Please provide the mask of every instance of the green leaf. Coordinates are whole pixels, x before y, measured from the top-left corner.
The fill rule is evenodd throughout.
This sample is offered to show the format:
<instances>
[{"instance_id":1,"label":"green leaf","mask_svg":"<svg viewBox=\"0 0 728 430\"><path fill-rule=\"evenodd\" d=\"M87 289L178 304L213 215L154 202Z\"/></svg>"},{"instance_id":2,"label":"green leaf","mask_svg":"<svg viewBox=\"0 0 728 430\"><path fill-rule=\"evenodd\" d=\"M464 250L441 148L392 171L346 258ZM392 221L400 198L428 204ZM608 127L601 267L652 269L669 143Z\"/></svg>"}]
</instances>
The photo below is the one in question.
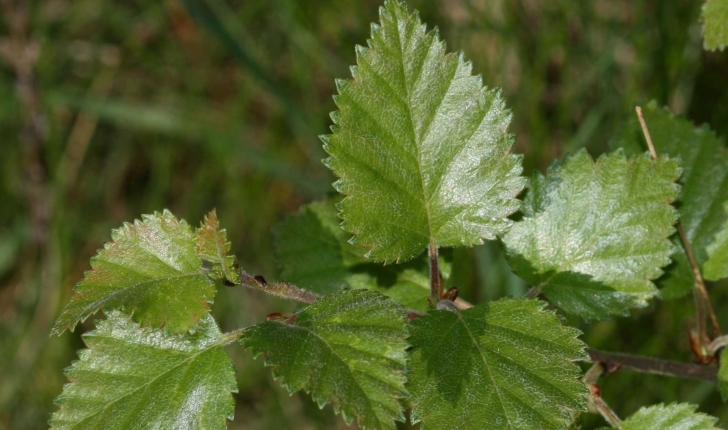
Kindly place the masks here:
<instances>
[{"instance_id":1,"label":"green leaf","mask_svg":"<svg viewBox=\"0 0 728 430\"><path fill-rule=\"evenodd\" d=\"M165 210L162 214L146 215L132 224L127 223L112 232L113 242L106 244L91 261L92 270L86 273L84 279L76 285L73 295L56 322L51 334L60 334L67 328L73 329L78 321L84 319L101 308L123 308L133 315L134 320L144 325L166 328L174 332L181 332L192 328L207 313L215 292L215 286L202 269L202 262L196 253L196 238L189 225Z\"/></svg>"},{"instance_id":2,"label":"green leaf","mask_svg":"<svg viewBox=\"0 0 728 430\"><path fill-rule=\"evenodd\" d=\"M680 196L676 205L679 211L681 222L698 264L702 267L708 259L707 250L728 218L723 206L728 199L728 153L723 143L707 126L696 127L689 121L683 118L676 117L665 108L660 108L655 102L651 102L642 110L658 154L681 158L683 173L679 181L681 188ZM674 264L668 267L665 275L658 280L658 285L664 298L678 298L691 291L695 281L688 260L676 233L672 240L679 248L679 252L673 255ZM639 123L636 118L628 123L613 146L624 148L628 154L643 153L647 148Z\"/></svg>"},{"instance_id":3,"label":"green leaf","mask_svg":"<svg viewBox=\"0 0 728 430\"><path fill-rule=\"evenodd\" d=\"M302 207L297 213L290 215L273 229L276 247L276 259L282 270L282 278L302 288L324 295L345 288L364 288L378 291L410 309L417 310L428 310L429 277L414 268L414 264L381 266L366 258L364 249L349 243L350 234L345 232L340 226L334 199L329 199ZM377 277L382 277L392 279L385 286ZM426 263L421 266L426 271Z\"/></svg>"},{"instance_id":4,"label":"green leaf","mask_svg":"<svg viewBox=\"0 0 728 430\"><path fill-rule=\"evenodd\" d=\"M646 306L647 301L658 292L651 281L662 273L660 268L668 264L673 247L668 239L676 219L676 210L669 204L676 198L678 190L674 183L681 171L676 160L663 157L654 162L647 153L627 159L621 150L601 157L595 162L584 149L568 158L562 164L554 163L545 178L537 174L532 183L537 196L532 197L524 219L516 223L504 237L508 259L515 273L524 278L556 305L566 311L587 319L603 319L613 315L625 315L630 308Z\"/></svg>"},{"instance_id":5,"label":"green leaf","mask_svg":"<svg viewBox=\"0 0 728 430\"><path fill-rule=\"evenodd\" d=\"M667 406L660 404L642 408L622 423L620 428L623 430L648 430L661 429L684 430L717 430L716 424L718 419L702 413L696 413L697 406L685 403L675 403Z\"/></svg>"},{"instance_id":6,"label":"green leaf","mask_svg":"<svg viewBox=\"0 0 728 430\"><path fill-rule=\"evenodd\" d=\"M471 75L472 66L462 55L446 54L444 42L440 41L437 30L427 33L417 14L410 14L398 0L387 0L380 10L381 25L373 25L369 48L357 47L357 66L352 68L353 80L337 81L339 95L334 97L339 111L332 113L332 135L322 137L324 148L330 156L324 163L340 178L333 186L346 197L340 205L344 228L355 235L353 242L369 249L368 257L382 262L405 261L418 255L430 244L441 246L473 246L504 232L512 223L507 217L519 208L518 196L527 181L521 175L521 157L510 153L515 137L507 131L511 117L498 91L482 87L482 79Z\"/></svg>"},{"instance_id":7,"label":"green leaf","mask_svg":"<svg viewBox=\"0 0 728 430\"><path fill-rule=\"evenodd\" d=\"M707 248L707 260L703 268L703 274L706 279L712 280L716 280L728 277L728 222L727 220L715 237L713 242ZM728 201L724 206L724 210L728 212Z\"/></svg>"},{"instance_id":8,"label":"green leaf","mask_svg":"<svg viewBox=\"0 0 728 430\"><path fill-rule=\"evenodd\" d=\"M728 351L728 347L726 347L721 354L720 367L718 374L719 391L720 391L724 402L728 402L728 353L725 351Z\"/></svg>"},{"instance_id":9,"label":"green leaf","mask_svg":"<svg viewBox=\"0 0 728 430\"><path fill-rule=\"evenodd\" d=\"M359 264L372 262L365 257L365 249L347 243L351 235L342 230L333 200L326 200L305 205L295 214L289 216L273 230L276 247L275 257L282 270L281 277L287 281L293 283L302 288L321 294L325 294L352 286L349 279L352 275L351 269Z\"/></svg>"},{"instance_id":10,"label":"green leaf","mask_svg":"<svg viewBox=\"0 0 728 430\"><path fill-rule=\"evenodd\" d=\"M412 423L422 422L423 429L547 429L566 428L570 420L569 411L585 409L587 389L579 380L580 368L572 361L588 359L583 343L577 339L580 331L563 325L555 312L544 310L546 302L530 299L502 299L462 311L433 311L413 321L409 340L412 345L410 368L407 387L412 395Z\"/></svg>"},{"instance_id":11,"label":"green leaf","mask_svg":"<svg viewBox=\"0 0 728 430\"><path fill-rule=\"evenodd\" d=\"M196 233L196 251L198 256L203 260L213 263L213 269L211 273L217 279L225 279L234 284L239 284L240 280L239 273L234 269L235 261L235 257L227 255L232 245L227 241L226 230L220 229L219 222L214 208L205 218Z\"/></svg>"},{"instance_id":12,"label":"green leaf","mask_svg":"<svg viewBox=\"0 0 728 430\"><path fill-rule=\"evenodd\" d=\"M405 395L406 327L400 306L376 292L364 290L343 290L328 295L302 310L297 316L294 323L272 319L246 330L241 341L255 356L264 353L266 366L273 366L273 373L291 393L303 389L311 394L320 407L332 401L335 411L342 414L348 424L356 417L361 428L368 429L395 429L394 420L402 421L404 417L400 401Z\"/></svg>"},{"instance_id":13,"label":"green leaf","mask_svg":"<svg viewBox=\"0 0 728 430\"><path fill-rule=\"evenodd\" d=\"M88 348L79 352L80 359L65 370L70 382L56 401L61 408L54 413L50 423L53 429L148 429L165 428L188 429L226 429L226 419L232 419L234 412L234 401L231 393L238 391L233 367L222 345L228 340L220 332L214 320L209 314L201 320L194 334L171 334L160 329L141 328L119 311L110 311L107 320L98 320L96 330L83 334L84 342Z\"/></svg>"},{"instance_id":14,"label":"green leaf","mask_svg":"<svg viewBox=\"0 0 728 430\"><path fill-rule=\"evenodd\" d=\"M703 6L702 11L701 18L703 25L704 48L707 50L723 50L728 44L728 0L707 0Z\"/></svg>"}]
</instances>

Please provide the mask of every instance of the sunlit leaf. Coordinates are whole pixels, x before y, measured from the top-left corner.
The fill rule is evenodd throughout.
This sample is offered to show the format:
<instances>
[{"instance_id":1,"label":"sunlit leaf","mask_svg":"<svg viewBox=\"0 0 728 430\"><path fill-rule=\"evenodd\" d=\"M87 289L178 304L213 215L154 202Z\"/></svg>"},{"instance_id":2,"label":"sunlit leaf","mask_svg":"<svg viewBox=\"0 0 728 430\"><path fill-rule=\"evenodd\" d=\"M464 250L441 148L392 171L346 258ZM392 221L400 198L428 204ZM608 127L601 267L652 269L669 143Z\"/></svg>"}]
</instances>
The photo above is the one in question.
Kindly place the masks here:
<instances>
[{"instance_id":1,"label":"sunlit leaf","mask_svg":"<svg viewBox=\"0 0 728 430\"><path fill-rule=\"evenodd\" d=\"M215 210L212 210L204 219L200 227L196 232L196 250L197 254L200 258L213 264L213 269L211 273L218 279L225 279L234 284L240 283L239 274L234 270L235 257L227 254L230 250L231 244L227 241L226 230L220 229L219 222Z\"/></svg>"},{"instance_id":2,"label":"sunlit leaf","mask_svg":"<svg viewBox=\"0 0 728 430\"><path fill-rule=\"evenodd\" d=\"M681 186L679 199L676 205L680 213L680 219L697 261L702 268L708 258L707 249L728 218L723 206L728 200L728 188L724 184L728 182L728 153L722 141L706 126L696 127L689 121L680 117L676 117L667 110L659 107L655 102L651 102L642 110L658 154L680 158L683 169L683 173L678 182ZM657 281L663 298L678 298L691 291L695 281L688 261L677 234L674 234L673 241L680 251L672 256L674 263L666 269L666 274ZM643 153L647 148L638 120L634 118L627 125L613 146L624 148L628 154Z\"/></svg>"},{"instance_id":3,"label":"sunlit leaf","mask_svg":"<svg viewBox=\"0 0 728 430\"><path fill-rule=\"evenodd\" d=\"M594 160L583 150L561 163L552 164L545 178L536 173L532 182L536 196L526 200L528 206L523 220L515 224L504 237L509 262L515 273L524 278L556 305L566 311L588 319L603 319L613 315L625 315L630 308L646 306L647 300L656 294L657 290L651 281L662 273L660 268L668 264L673 247L668 240L676 220L676 212L670 204L677 196L678 189L674 183L680 172L678 161L663 157L654 162L646 153L628 159L621 150Z\"/></svg>"},{"instance_id":4,"label":"sunlit leaf","mask_svg":"<svg viewBox=\"0 0 728 430\"><path fill-rule=\"evenodd\" d=\"M587 389L579 380L580 369L573 361L587 358L583 343L577 339L579 330L563 325L555 312L544 310L545 302L532 299L503 299L462 311L434 311L413 321L410 340L412 347L407 389L412 393L412 422L421 422L423 429L445 429L472 430L509 428L514 429L564 429L570 421L569 411L585 409Z\"/></svg>"},{"instance_id":5,"label":"sunlit leaf","mask_svg":"<svg viewBox=\"0 0 728 430\"><path fill-rule=\"evenodd\" d=\"M320 406L332 402L337 413L341 412L347 423L356 418L362 429L395 429L394 420L404 420L401 400L405 395L406 330L403 313L399 305L376 292L364 290L343 290L328 295L302 310L293 321L282 319L271 319L247 330L240 342L255 355L264 354L266 365L273 367L273 373L291 393L302 389L309 393Z\"/></svg>"},{"instance_id":6,"label":"sunlit leaf","mask_svg":"<svg viewBox=\"0 0 728 430\"><path fill-rule=\"evenodd\" d=\"M119 311L111 311L107 320L98 320L96 329L82 336L88 349L79 351L79 360L65 370L70 382L56 401L61 406L50 421L53 429L155 429L164 428L187 429L226 429L226 420L233 418L234 402L231 392L238 392L233 367L222 345L226 341L212 317L208 315L202 319L194 334L171 334L163 330L139 327Z\"/></svg>"},{"instance_id":7,"label":"sunlit leaf","mask_svg":"<svg viewBox=\"0 0 728 430\"><path fill-rule=\"evenodd\" d=\"M127 224L112 232L113 242L106 244L91 261L92 270L86 273L84 279L76 285L74 292L55 324L52 333L59 334L69 327L71 331L78 321L84 319L101 308L122 308L132 314L134 320L144 325L163 327L175 332L185 331L195 326L200 319L208 313L209 305L215 295L215 287L202 268L202 262L196 253L196 240L191 228L184 220L180 221L167 210L160 214L146 215L132 224Z\"/></svg>"},{"instance_id":8,"label":"sunlit leaf","mask_svg":"<svg viewBox=\"0 0 728 430\"><path fill-rule=\"evenodd\" d=\"M701 19L703 23L703 28L704 48L707 50L723 50L728 44L728 0L707 0L704 4L702 10Z\"/></svg>"},{"instance_id":9,"label":"sunlit leaf","mask_svg":"<svg viewBox=\"0 0 728 430\"><path fill-rule=\"evenodd\" d=\"M684 430L719 430L716 426L717 418L701 413L696 413L697 406L685 403L675 404L667 405L661 404L648 407L643 407L629 418L621 423L621 430L650 430L661 429Z\"/></svg>"},{"instance_id":10,"label":"sunlit leaf","mask_svg":"<svg viewBox=\"0 0 728 430\"><path fill-rule=\"evenodd\" d=\"M368 257L383 262L406 261L420 254L430 244L442 246L472 246L505 232L512 222L507 217L519 208L518 195L527 181L521 175L521 157L510 153L515 138L507 131L511 116L497 90L483 88L481 77L471 76L472 65L459 54L447 54L436 30L427 33L417 14L410 14L401 2L388 0L380 11L380 25L373 25L368 47L357 47L357 66L352 68L353 80L337 81L339 95L334 98L339 110L333 113L332 135L322 137L325 149L330 155L325 164L340 178L334 185L345 197L340 206L344 228L355 235L352 241L369 249Z\"/></svg>"}]
</instances>

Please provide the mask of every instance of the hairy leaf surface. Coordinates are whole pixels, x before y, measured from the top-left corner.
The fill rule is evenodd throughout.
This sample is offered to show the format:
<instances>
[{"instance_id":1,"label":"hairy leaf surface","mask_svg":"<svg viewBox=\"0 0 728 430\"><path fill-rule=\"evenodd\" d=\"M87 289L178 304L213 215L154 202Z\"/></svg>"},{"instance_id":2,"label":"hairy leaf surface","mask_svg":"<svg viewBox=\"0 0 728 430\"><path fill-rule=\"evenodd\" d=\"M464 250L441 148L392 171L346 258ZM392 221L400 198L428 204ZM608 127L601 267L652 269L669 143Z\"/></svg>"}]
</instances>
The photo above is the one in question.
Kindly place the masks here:
<instances>
[{"instance_id":1,"label":"hairy leaf surface","mask_svg":"<svg viewBox=\"0 0 728 430\"><path fill-rule=\"evenodd\" d=\"M681 158L683 173L679 181L681 188L680 196L677 205L681 221L697 261L702 268L707 260L707 249L728 218L723 206L728 199L728 153L722 141L706 126L696 127L689 121L683 118L676 117L665 108L660 108L654 101L642 110L658 154ZM688 260L676 233L672 240L679 248L679 252L673 255L674 263L667 268L666 275L659 279L658 284L661 288L661 295L665 298L678 298L691 291L695 281ZM636 118L628 123L614 146L624 148L628 154L644 153L647 148L639 123Z\"/></svg>"},{"instance_id":2,"label":"hairy leaf surface","mask_svg":"<svg viewBox=\"0 0 728 430\"><path fill-rule=\"evenodd\" d=\"M84 319L101 308L122 308L133 314L134 320L144 325L166 328L174 332L181 332L194 327L201 318L208 313L209 305L215 294L215 286L202 269L202 262L196 253L196 240L191 228L184 220L179 220L166 210L161 214L146 215L132 224L127 223L112 232L113 242L106 244L91 261L92 270L87 272L83 280L75 286L74 292L55 324L52 334L60 334L67 328L73 329L78 321Z\"/></svg>"},{"instance_id":3,"label":"hairy leaf surface","mask_svg":"<svg viewBox=\"0 0 728 430\"><path fill-rule=\"evenodd\" d=\"M583 343L577 339L579 331L563 325L555 312L544 310L545 302L532 299L502 299L462 311L433 311L413 321L409 340L412 345L410 368L407 387L412 395L412 422L422 422L423 429L543 429L567 428L570 410L584 410L586 402L587 388L578 380L580 369L573 361L587 358Z\"/></svg>"},{"instance_id":4,"label":"hairy leaf surface","mask_svg":"<svg viewBox=\"0 0 728 430\"><path fill-rule=\"evenodd\" d=\"M703 6L702 10L701 19L703 23L703 28L704 48L707 50L722 50L728 46L728 0L707 0Z\"/></svg>"},{"instance_id":5,"label":"hairy leaf surface","mask_svg":"<svg viewBox=\"0 0 728 430\"><path fill-rule=\"evenodd\" d=\"M310 393L319 406L332 402L337 413L341 413L348 424L355 418L363 429L395 429L394 420L402 421L404 417L400 401L405 395L406 330L404 315L399 305L376 292L364 290L343 290L328 295L302 310L293 323L272 319L257 325L246 331L240 342L255 355L264 354L266 365L273 367L273 373L291 393L302 389Z\"/></svg>"},{"instance_id":6,"label":"hairy leaf surface","mask_svg":"<svg viewBox=\"0 0 728 430\"><path fill-rule=\"evenodd\" d=\"M697 406L685 403L666 405L662 404L642 408L634 414L628 419L622 422L621 430L649 430L660 429L683 430L717 430L716 424L718 419L702 413L696 413Z\"/></svg>"},{"instance_id":7,"label":"hairy leaf surface","mask_svg":"<svg viewBox=\"0 0 728 430\"><path fill-rule=\"evenodd\" d=\"M226 230L220 229L218 217L214 208L205 218L196 233L196 250L197 254L200 258L213 264L213 270L211 273L218 279L225 279L234 284L238 284L240 280L239 274L234 270L235 257L228 254L232 245L227 241Z\"/></svg>"},{"instance_id":8,"label":"hairy leaf surface","mask_svg":"<svg viewBox=\"0 0 728 430\"><path fill-rule=\"evenodd\" d=\"M226 419L233 419L234 401L231 393L238 391L233 367L222 345L225 340L210 314L202 319L194 334L171 334L160 329L141 328L119 311L110 311L107 320L98 320L96 329L82 336L88 349L79 351L79 360L65 370L70 382L56 401L61 406L50 421L53 429L153 429L164 428L187 429L226 429Z\"/></svg>"},{"instance_id":9,"label":"hairy leaf surface","mask_svg":"<svg viewBox=\"0 0 728 430\"><path fill-rule=\"evenodd\" d=\"M411 15L398 0L387 0L380 12L380 25L373 25L368 47L357 47L357 66L352 68L353 80L337 81L339 95L334 97L339 110L333 113L332 135L322 137L325 151L331 156L325 162L340 179L334 185L345 197L340 206L344 228L355 235L352 241L369 249L367 256L379 262L406 261L418 255L430 244L442 246L472 246L503 233L512 223L507 217L519 208L518 195L527 181L521 175L521 157L510 153L515 138L507 130L511 117L498 91L482 87L482 79L471 75L472 65L460 55L447 54L436 30L428 33L416 13Z\"/></svg>"},{"instance_id":10,"label":"hairy leaf surface","mask_svg":"<svg viewBox=\"0 0 728 430\"><path fill-rule=\"evenodd\" d=\"M563 310L588 319L602 319L627 313L630 308L646 306L647 300L656 294L657 290L651 281L662 273L660 268L668 264L673 247L668 239L676 219L676 212L670 204L677 196L678 188L674 183L681 170L676 160L663 157L654 162L646 153L628 159L621 150L594 160L583 150L561 163L555 163L549 168L546 178L537 173L532 181L533 196L526 199L527 207L524 219L514 225L504 237L508 259L514 272L525 279Z\"/></svg>"}]
</instances>

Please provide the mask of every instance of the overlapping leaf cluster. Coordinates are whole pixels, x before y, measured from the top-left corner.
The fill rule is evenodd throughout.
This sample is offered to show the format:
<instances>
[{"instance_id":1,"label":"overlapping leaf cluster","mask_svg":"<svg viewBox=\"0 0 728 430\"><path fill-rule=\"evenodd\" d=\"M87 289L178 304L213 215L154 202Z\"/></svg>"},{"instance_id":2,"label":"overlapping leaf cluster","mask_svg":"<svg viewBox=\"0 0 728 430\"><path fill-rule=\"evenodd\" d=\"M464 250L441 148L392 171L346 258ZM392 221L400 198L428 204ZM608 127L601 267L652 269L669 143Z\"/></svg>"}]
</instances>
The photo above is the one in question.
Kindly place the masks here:
<instances>
[{"instance_id":1,"label":"overlapping leaf cluster","mask_svg":"<svg viewBox=\"0 0 728 430\"><path fill-rule=\"evenodd\" d=\"M366 48L358 47L352 81L339 81L332 135L323 137L328 166L341 178L334 185L346 197L309 204L274 229L282 278L322 296L294 314L271 314L264 323L223 335L209 312L217 280L236 285L254 279L263 290L267 283L240 272L214 210L196 231L167 211L145 217L112 232L113 241L101 249L53 329L58 335L102 308L108 317L83 337L87 348L66 372L71 382L57 401L61 407L50 421L55 428L224 428L234 411L235 374L223 347L236 339L267 365L290 392L306 390L321 408L329 402L348 424L355 420L362 429L394 429L410 407L412 421L427 429L538 428L563 429L569 425L575 412L585 410L589 391L579 379L581 372L575 361L590 359L576 329L568 326L538 298L503 299L464 310L443 299L433 311L428 302L430 282L424 260L412 260L426 249L450 246L470 246L502 237L512 269L558 308L586 319L604 319L645 305L658 291L652 281L659 277L677 246L669 241L679 214L671 204L679 197L680 157L684 163L680 215L706 275L713 280L728 275L728 217L722 207L727 198L728 158L716 136L651 106L647 111L662 157L654 159L645 153L632 125L616 144L622 148L595 161L584 150L553 164L545 175L537 173L528 181L521 176L521 157L511 153L514 137L507 131L511 116L497 90L485 88L462 55L446 54L444 43L398 0L386 0ZM644 408L622 423L623 428L713 428L716 420L681 404ZM684 276L685 256L678 252L676 263L662 279L663 295L678 295L693 283ZM726 359L719 373L721 392L727 393ZM373 262L404 262L408 264L380 266ZM516 198L529 183L522 201Z\"/></svg>"}]
</instances>

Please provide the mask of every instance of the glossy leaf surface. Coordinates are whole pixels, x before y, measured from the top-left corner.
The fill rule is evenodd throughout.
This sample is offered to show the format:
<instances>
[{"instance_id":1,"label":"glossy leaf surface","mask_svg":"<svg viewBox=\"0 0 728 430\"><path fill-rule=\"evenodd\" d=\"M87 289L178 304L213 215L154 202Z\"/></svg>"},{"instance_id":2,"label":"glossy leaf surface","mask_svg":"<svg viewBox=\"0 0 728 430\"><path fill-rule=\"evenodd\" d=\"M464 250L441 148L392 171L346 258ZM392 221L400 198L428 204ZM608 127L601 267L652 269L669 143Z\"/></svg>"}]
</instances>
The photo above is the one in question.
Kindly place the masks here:
<instances>
[{"instance_id":1,"label":"glossy leaf surface","mask_svg":"<svg viewBox=\"0 0 728 430\"><path fill-rule=\"evenodd\" d=\"M194 334L171 334L160 329L141 328L119 311L111 311L107 320L98 320L96 329L82 335L87 348L78 352L80 359L65 370L70 382L56 401L61 406L51 419L52 429L155 429L164 428L187 429L226 429L226 420L233 418L234 402L231 392L238 392L233 367L222 345L225 341L213 318L208 315L202 319Z\"/></svg>"},{"instance_id":2,"label":"glossy leaf surface","mask_svg":"<svg viewBox=\"0 0 728 430\"><path fill-rule=\"evenodd\" d=\"M702 413L696 413L697 406L685 403L677 404L666 405L662 404L642 408L622 423L621 429L626 430L649 430L660 429L683 430L717 430L716 424L718 419Z\"/></svg>"},{"instance_id":3,"label":"glossy leaf surface","mask_svg":"<svg viewBox=\"0 0 728 430\"><path fill-rule=\"evenodd\" d=\"M239 275L234 268L235 257L228 254L232 245L227 240L226 230L220 228L219 221L215 210L212 210L205 218L196 232L196 250L197 254L200 258L213 264L211 274L218 279L225 279L234 284L240 283Z\"/></svg>"},{"instance_id":4,"label":"glossy leaf surface","mask_svg":"<svg viewBox=\"0 0 728 430\"><path fill-rule=\"evenodd\" d=\"M679 200L676 204L680 213L680 218L698 264L702 267L707 260L707 249L728 218L723 206L728 200L728 153L723 142L706 126L696 127L689 121L680 117L676 117L664 108L660 108L655 102L651 102L642 110L658 154L680 158L683 172L679 180L681 187ZM659 279L658 285L664 298L678 298L691 291L695 281L688 261L677 234L672 239L680 251L672 256L674 263L667 268L666 275ZM628 154L644 153L647 148L638 120L634 117L627 125L619 138L615 141L614 146L624 148Z\"/></svg>"},{"instance_id":5,"label":"glossy leaf surface","mask_svg":"<svg viewBox=\"0 0 728 430\"><path fill-rule=\"evenodd\" d=\"M367 47L357 47L357 66L352 68L353 80L337 81L339 95L334 97L339 110L333 113L332 135L322 137L325 151L331 156L325 162L340 179L334 185L345 197L340 206L344 229L354 234L353 242L369 249L367 256L382 262L406 261L422 253L429 244L444 246L471 246L496 237L508 228L511 222L507 217L519 208L518 195L527 181L521 177L521 157L510 153L515 137L507 132L511 118L498 91L484 88L480 77L471 76L472 65L460 55L447 54L436 30L427 33L417 14L410 14L401 2L388 0L380 11L380 25L372 25L372 36Z\"/></svg>"},{"instance_id":6,"label":"glossy leaf surface","mask_svg":"<svg viewBox=\"0 0 728 430\"><path fill-rule=\"evenodd\" d=\"M642 307L658 292L651 280L662 274L660 268L668 264L673 248L668 238L673 231L677 213L670 204L677 196L678 189L674 183L680 172L678 161L662 157L655 162L646 154L628 158L620 151L600 157L596 162L583 150L561 163L554 163L544 177L537 173L532 180L523 220L515 224L504 237L509 262L515 273L524 278L563 310L587 319L603 319L613 315L624 315L632 307Z\"/></svg>"},{"instance_id":7,"label":"glossy leaf surface","mask_svg":"<svg viewBox=\"0 0 728 430\"><path fill-rule=\"evenodd\" d=\"M146 326L164 327L174 332L182 332L194 327L201 318L208 313L209 305L215 294L215 286L202 269L202 262L196 252L196 240L191 228L184 220L179 220L167 210L160 214L146 215L132 224L127 223L112 232L112 242L106 244L91 261L92 270L87 272L83 280L75 286L74 292L55 324L52 334L60 334L67 328L73 329L77 322L84 319L101 308L122 308L132 314L134 320Z\"/></svg>"},{"instance_id":8,"label":"glossy leaf surface","mask_svg":"<svg viewBox=\"0 0 728 430\"><path fill-rule=\"evenodd\" d=\"M465 430L506 428L517 429L564 429L570 421L569 411L585 409L587 389L579 380L580 369L573 361L588 358L584 350L584 345L577 337L580 331L563 325L555 312L544 310L545 302L533 299L503 299L462 311L433 311L413 321L410 340L412 347L407 389L412 393L412 422L421 422L423 429L454 429Z\"/></svg>"},{"instance_id":9,"label":"glossy leaf surface","mask_svg":"<svg viewBox=\"0 0 728 430\"><path fill-rule=\"evenodd\" d=\"M707 50L722 50L728 46L728 0L707 0L704 4L702 9L701 20L703 24L703 30L704 48Z\"/></svg>"},{"instance_id":10,"label":"glossy leaf surface","mask_svg":"<svg viewBox=\"0 0 728 430\"><path fill-rule=\"evenodd\" d=\"M301 311L294 322L272 319L257 325L246 331L240 342L255 355L264 354L266 366L273 366L273 373L291 393L302 389L310 393L320 407L332 401L336 413L341 413L347 423L356 418L360 427L367 429L395 429L395 420L403 421L404 417L401 401L405 395L406 331L403 313L399 305L376 292L364 290L344 290L327 295Z\"/></svg>"}]
</instances>

